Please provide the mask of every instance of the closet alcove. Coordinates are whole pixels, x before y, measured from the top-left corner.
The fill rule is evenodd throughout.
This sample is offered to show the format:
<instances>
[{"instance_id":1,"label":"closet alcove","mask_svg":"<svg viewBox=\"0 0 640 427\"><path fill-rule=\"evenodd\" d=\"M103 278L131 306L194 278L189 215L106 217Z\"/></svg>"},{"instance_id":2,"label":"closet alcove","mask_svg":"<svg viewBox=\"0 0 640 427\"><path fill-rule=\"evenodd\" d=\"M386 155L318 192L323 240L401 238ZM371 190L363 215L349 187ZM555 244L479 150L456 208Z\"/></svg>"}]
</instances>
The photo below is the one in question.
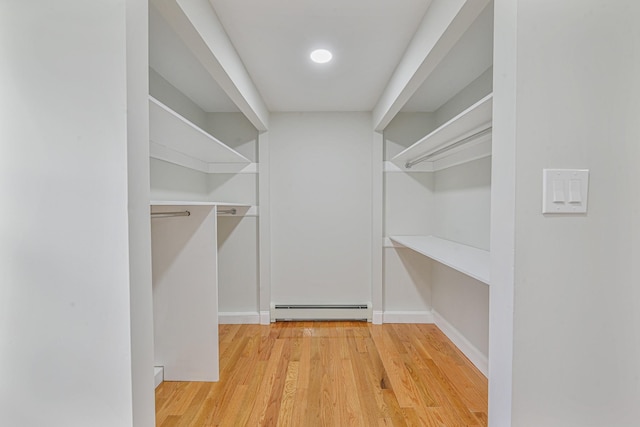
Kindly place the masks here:
<instances>
[{"instance_id":1,"label":"closet alcove","mask_svg":"<svg viewBox=\"0 0 640 427\"><path fill-rule=\"evenodd\" d=\"M412 96L384 129L384 179L383 322L434 322L486 376L488 371L490 257L491 167L493 20L493 6L491 2L469 26L444 58L435 66Z\"/></svg>"},{"instance_id":2,"label":"closet alcove","mask_svg":"<svg viewBox=\"0 0 640 427\"><path fill-rule=\"evenodd\" d=\"M156 386L163 381L217 381L219 377L218 322L255 323L259 321L258 296L258 131L226 94L183 41L166 11L152 1L149 8L149 96L151 212L152 254Z\"/></svg>"},{"instance_id":3,"label":"closet alcove","mask_svg":"<svg viewBox=\"0 0 640 427\"><path fill-rule=\"evenodd\" d=\"M166 10L163 2L150 2L150 156L152 213L190 211L191 216L157 217L152 220L156 365L163 366L165 380L217 380L217 365L205 367L205 360L217 359L217 323L268 323L275 320L278 305L358 306L351 315L379 323L436 323L486 376L488 368L489 269L490 253L493 7L468 6L478 16L470 20L443 57L435 60L419 86L378 133L375 112L271 112L268 126L234 103L210 67L210 52L184 43L186 21L176 22L175 10Z\"/></svg>"}]
</instances>

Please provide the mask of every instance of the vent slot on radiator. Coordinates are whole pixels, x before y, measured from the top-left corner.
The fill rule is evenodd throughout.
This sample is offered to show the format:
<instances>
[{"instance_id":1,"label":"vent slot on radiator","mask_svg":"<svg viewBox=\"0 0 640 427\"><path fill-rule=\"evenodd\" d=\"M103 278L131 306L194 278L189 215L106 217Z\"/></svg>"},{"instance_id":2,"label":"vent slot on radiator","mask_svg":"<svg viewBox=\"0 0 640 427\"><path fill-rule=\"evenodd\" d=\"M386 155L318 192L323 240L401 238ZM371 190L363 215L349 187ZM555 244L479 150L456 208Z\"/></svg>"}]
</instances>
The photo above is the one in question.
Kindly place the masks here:
<instances>
[{"instance_id":1,"label":"vent slot on radiator","mask_svg":"<svg viewBox=\"0 0 640 427\"><path fill-rule=\"evenodd\" d=\"M328 305L290 304L274 304L271 309L271 321L290 321L303 320L307 321L344 320L352 321L357 320L370 322L372 319L372 309L370 304Z\"/></svg>"}]
</instances>

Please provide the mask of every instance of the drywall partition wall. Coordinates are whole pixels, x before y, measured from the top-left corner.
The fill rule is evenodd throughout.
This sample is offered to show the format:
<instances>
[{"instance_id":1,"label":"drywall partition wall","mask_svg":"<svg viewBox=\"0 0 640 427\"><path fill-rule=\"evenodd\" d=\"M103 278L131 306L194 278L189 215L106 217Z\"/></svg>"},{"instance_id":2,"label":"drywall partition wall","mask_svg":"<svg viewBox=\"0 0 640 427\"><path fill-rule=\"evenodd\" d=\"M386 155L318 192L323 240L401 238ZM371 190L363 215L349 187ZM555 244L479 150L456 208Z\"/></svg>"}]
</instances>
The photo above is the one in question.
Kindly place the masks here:
<instances>
[{"instance_id":1,"label":"drywall partition wall","mask_svg":"<svg viewBox=\"0 0 640 427\"><path fill-rule=\"evenodd\" d=\"M496 113L494 127L515 108L517 118L514 138L515 150L515 282L502 282L491 291L514 295L513 336L512 416L501 424L493 422L505 408L491 405L490 425L582 427L613 425L621 427L637 426L640 415L640 287L639 253L640 231L640 197L636 187L640 177L637 161L640 157L640 126L638 122L640 91L636 70L640 69L640 29L637 24L640 8L638 1L584 0L560 2L517 2L517 11L508 2L496 1L496 18L508 20L502 24L516 40L517 61L512 62L496 51L496 75L515 76L515 97L502 102L497 96L499 86L511 80L495 79ZM590 170L588 213L581 215L555 216L541 214L542 168L586 168ZM500 389L492 387L490 400L506 401ZM492 363L492 376L506 377L502 367ZM498 326L494 338L505 343L504 331ZM501 320L508 320L508 312L492 321L492 330ZM512 178L505 169L493 182Z\"/></svg>"},{"instance_id":2,"label":"drywall partition wall","mask_svg":"<svg viewBox=\"0 0 640 427\"><path fill-rule=\"evenodd\" d=\"M270 161L271 267L271 301L277 303L301 303L314 304L343 303L365 303L371 300L371 202L372 186L371 173L372 139L370 114L364 113L272 113L269 135Z\"/></svg>"},{"instance_id":3,"label":"drywall partition wall","mask_svg":"<svg viewBox=\"0 0 640 427\"><path fill-rule=\"evenodd\" d=\"M153 316L150 232L149 202L150 197L148 95L148 32L146 28L148 20L148 1L143 1L127 2L127 92L128 184L129 236L131 331L133 426L155 426L155 383L153 363L154 357L153 332Z\"/></svg>"},{"instance_id":4,"label":"drywall partition wall","mask_svg":"<svg viewBox=\"0 0 640 427\"><path fill-rule=\"evenodd\" d=\"M494 5L494 61L492 150L491 229L490 233L491 249L491 279L489 333L489 351L491 355L489 362L489 426L494 427L510 426L512 422L513 350L513 335L515 231L515 173L516 100L517 40L516 36L517 20L517 2L501 0L495 0Z\"/></svg>"},{"instance_id":5,"label":"drywall partition wall","mask_svg":"<svg viewBox=\"0 0 640 427\"><path fill-rule=\"evenodd\" d=\"M140 222L129 223L127 169L135 169L137 160L128 159L128 132L136 132L127 120L134 120L135 113L128 117L128 89L136 91L137 78L127 73L127 27L136 24L135 14L127 17L127 7L143 7L140 2L107 0L98 3L70 0L60 1L0 2L0 92L0 117L0 193L4 207L0 212L0 408L5 426L134 426L132 383L142 378L131 370L140 362L132 352L132 318L140 315L132 305L131 278L138 277L131 268L129 254L129 226L138 227ZM151 426L140 416L138 425ZM135 402L144 406L144 398Z\"/></svg>"},{"instance_id":6,"label":"drywall partition wall","mask_svg":"<svg viewBox=\"0 0 640 427\"><path fill-rule=\"evenodd\" d=\"M164 366L164 379L171 381L217 381L219 377L217 328L218 324L217 247L216 206L179 205L175 206L153 206L153 212L167 212L188 211L190 216L161 217L152 219L153 284L155 366Z\"/></svg>"}]
</instances>

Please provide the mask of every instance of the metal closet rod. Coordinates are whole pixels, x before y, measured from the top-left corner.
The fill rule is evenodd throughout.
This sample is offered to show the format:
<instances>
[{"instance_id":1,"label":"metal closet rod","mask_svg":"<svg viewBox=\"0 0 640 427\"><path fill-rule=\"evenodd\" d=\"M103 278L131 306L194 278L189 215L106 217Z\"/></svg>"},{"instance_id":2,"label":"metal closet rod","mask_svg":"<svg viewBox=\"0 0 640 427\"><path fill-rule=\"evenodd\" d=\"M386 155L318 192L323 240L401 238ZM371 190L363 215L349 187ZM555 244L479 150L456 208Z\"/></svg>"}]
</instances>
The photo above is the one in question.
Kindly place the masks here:
<instances>
[{"instance_id":1,"label":"metal closet rod","mask_svg":"<svg viewBox=\"0 0 640 427\"><path fill-rule=\"evenodd\" d=\"M165 218L172 217L189 216L191 215L190 211L179 211L177 212L153 212L150 214L152 218Z\"/></svg>"},{"instance_id":2,"label":"metal closet rod","mask_svg":"<svg viewBox=\"0 0 640 427\"><path fill-rule=\"evenodd\" d=\"M413 166L420 163L428 160L432 158L469 142L492 131L492 126L477 132L456 142L452 144L435 151L412 160L405 163L405 168L409 169Z\"/></svg>"}]
</instances>

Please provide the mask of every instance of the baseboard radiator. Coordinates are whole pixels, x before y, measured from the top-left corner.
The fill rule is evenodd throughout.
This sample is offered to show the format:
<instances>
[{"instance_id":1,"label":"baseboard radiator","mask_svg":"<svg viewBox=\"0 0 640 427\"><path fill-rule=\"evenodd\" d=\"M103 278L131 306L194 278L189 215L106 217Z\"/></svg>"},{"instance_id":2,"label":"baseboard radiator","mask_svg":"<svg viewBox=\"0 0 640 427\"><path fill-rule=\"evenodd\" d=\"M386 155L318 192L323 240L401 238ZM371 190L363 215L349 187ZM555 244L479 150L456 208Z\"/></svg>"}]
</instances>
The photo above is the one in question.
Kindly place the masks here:
<instances>
[{"instance_id":1,"label":"baseboard radiator","mask_svg":"<svg viewBox=\"0 0 640 427\"><path fill-rule=\"evenodd\" d=\"M299 305L293 304L276 304L271 306L271 321L337 321L341 320L346 321L372 321L372 308L370 304L355 304L343 305L339 304L327 305L315 305L303 304Z\"/></svg>"}]
</instances>

